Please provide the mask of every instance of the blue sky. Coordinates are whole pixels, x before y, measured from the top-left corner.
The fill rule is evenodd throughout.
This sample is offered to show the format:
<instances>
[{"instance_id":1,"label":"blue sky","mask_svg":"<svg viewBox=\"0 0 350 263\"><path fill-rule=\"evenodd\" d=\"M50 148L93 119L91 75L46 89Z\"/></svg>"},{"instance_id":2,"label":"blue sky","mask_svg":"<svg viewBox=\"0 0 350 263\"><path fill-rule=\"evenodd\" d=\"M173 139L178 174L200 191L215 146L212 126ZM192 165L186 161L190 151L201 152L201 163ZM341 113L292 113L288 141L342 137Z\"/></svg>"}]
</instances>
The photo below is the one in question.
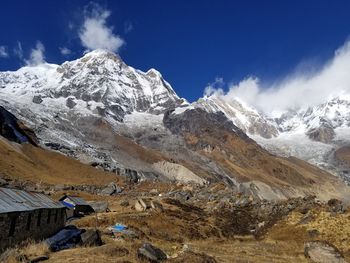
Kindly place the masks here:
<instances>
[{"instance_id":1,"label":"blue sky","mask_svg":"<svg viewBox=\"0 0 350 263\"><path fill-rule=\"evenodd\" d=\"M88 20L92 26L102 26L106 32L98 31L106 41L101 41L109 48L119 53L126 63L142 70L156 68L168 80L179 95L192 101L203 95L203 89L217 78L223 78L225 83L236 83L250 76L255 76L267 85L296 71L306 71L315 70L334 56L334 52L348 40L350 29L350 1L303 1L299 0L287 1L252 1L246 0L238 1L133 1L70 1L64 0L38 1L6 1L1 1L0 16L0 70L14 70L26 64L43 59L51 63L58 63L80 57L86 49L92 49L102 43L97 39L90 39L95 31L83 32ZM40 53L32 53L33 49Z\"/></svg>"}]
</instances>

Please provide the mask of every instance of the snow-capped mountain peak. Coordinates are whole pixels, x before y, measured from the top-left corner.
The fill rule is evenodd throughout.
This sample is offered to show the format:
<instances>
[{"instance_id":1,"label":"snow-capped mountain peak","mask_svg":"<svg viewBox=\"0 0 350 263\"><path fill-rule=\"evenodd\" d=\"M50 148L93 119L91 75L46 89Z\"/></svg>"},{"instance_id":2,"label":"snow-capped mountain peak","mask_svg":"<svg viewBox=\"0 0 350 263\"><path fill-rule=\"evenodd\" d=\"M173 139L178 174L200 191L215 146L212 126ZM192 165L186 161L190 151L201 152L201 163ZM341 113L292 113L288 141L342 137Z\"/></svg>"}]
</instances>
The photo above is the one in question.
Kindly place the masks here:
<instances>
[{"instance_id":1,"label":"snow-capped mountain peak","mask_svg":"<svg viewBox=\"0 0 350 263\"><path fill-rule=\"evenodd\" d=\"M0 97L5 98L10 94L16 93L16 97L12 98L18 102L31 102L47 105L55 104L59 101L64 104L61 108L74 109L79 112L90 110L103 116L110 116L119 121L123 119L124 115L135 111L144 112L159 113L187 102L183 99L180 99L169 84L165 81L160 73L154 69L144 72L135 69L125 64L121 58L117 54L104 50L93 50L77 60L64 62L62 65L44 64L32 67L24 67L14 72L4 72L0 73Z\"/></svg>"},{"instance_id":2,"label":"snow-capped mountain peak","mask_svg":"<svg viewBox=\"0 0 350 263\"><path fill-rule=\"evenodd\" d=\"M228 119L229 119L238 127L248 134L255 135L259 135L265 138L269 138L274 137L278 135L278 131L276 126L274 122L266 117L264 114L249 106L243 102L238 99L232 99L229 101L222 97L214 95L203 97L193 104L196 107L202 108L210 112L216 112L220 111L224 113Z\"/></svg>"}]
</instances>

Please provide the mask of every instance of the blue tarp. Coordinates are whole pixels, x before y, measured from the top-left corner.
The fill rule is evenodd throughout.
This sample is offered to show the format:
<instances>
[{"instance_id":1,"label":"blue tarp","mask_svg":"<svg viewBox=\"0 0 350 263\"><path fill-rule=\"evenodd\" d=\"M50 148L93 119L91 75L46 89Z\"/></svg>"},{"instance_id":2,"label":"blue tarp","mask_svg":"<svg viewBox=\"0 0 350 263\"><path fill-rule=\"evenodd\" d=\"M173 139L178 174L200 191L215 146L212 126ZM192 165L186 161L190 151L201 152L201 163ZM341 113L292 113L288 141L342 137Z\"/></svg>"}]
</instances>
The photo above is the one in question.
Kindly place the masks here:
<instances>
[{"instance_id":1,"label":"blue tarp","mask_svg":"<svg viewBox=\"0 0 350 263\"><path fill-rule=\"evenodd\" d=\"M74 208L75 206L75 205L64 201L60 201L63 205L69 208Z\"/></svg>"},{"instance_id":2,"label":"blue tarp","mask_svg":"<svg viewBox=\"0 0 350 263\"><path fill-rule=\"evenodd\" d=\"M119 232L121 232L127 229L127 226L120 224L116 224L110 228L112 228L112 230Z\"/></svg>"},{"instance_id":3,"label":"blue tarp","mask_svg":"<svg viewBox=\"0 0 350 263\"><path fill-rule=\"evenodd\" d=\"M74 226L66 226L66 227L59 231L58 233L51 237L45 240L45 241L48 245L51 251L57 251L65 249L73 248L74 247L81 242L81 234L83 231Z\"/></svg>"}]
</instances>

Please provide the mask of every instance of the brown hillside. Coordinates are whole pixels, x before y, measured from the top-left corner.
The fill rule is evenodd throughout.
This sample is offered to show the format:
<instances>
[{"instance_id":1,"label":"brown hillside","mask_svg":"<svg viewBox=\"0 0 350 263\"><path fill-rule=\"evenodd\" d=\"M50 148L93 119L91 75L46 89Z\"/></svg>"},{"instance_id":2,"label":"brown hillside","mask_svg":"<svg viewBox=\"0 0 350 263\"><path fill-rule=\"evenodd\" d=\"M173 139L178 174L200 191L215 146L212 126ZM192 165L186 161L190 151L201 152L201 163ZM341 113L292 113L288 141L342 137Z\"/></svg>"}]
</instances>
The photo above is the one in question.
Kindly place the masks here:
<instances>
[{"instance_id":1,"label":"brown hillside","mask_svg":"<svg viewBox=\"0 0 350 263\"><path fill-rule=\"evenodd\" d=\"M34 182L41 182L51 184L60 184L79 185L83 184L98 185L102 185L119 179L114 175L107 173L79 162L64 155L27 144L20 145L20 144L10 142L2 137L0 139L0 177L22 180L26 180Z\"/></svg>"}]
</instances>

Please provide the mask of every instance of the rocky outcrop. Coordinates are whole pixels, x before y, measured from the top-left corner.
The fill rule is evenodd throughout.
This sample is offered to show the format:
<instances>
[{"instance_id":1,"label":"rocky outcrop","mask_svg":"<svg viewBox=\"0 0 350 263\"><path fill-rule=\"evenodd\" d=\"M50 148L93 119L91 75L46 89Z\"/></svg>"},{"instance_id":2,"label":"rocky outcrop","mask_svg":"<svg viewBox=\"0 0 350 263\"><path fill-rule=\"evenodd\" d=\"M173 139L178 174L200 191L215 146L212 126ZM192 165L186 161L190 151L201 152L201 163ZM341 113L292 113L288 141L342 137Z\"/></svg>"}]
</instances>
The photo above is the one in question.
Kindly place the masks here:
<instances>
[{"instance_id":1,"label":"rocky outcrop","mask_svg":"<svg viewBox=\"0 0 350 263\"><path fill-rule=\"evenodd\" d=\"M212 95L213 96L201 98L197 101L192 104L195 107L204 109L209 112L215 113L216 112L221 112L225 114L228 119L234 123L234 125L238 127L246 133L253 135L257 135L267 139L276 137L279 134L276 123L270 119L262 113L244 104L244 103L232 98L228 100L220 96Z\"/></svg>"},{"instance_id":2,"label":"rocky outcrop","mask_svg":"<svg viewBox=\"0 0 350 263\"><path fill-rule=\"evenodd\" d=\"M14 115L9 112L4 108L0 106L0 135L11 141L13 141L19 143L25 143L27 142L32 144L36 146L38 145L38 140L33 130L32 130L25 125L17 119Z\"/></svg>"},{"instance_id":3,"label":"rocky outcrop","mask_svg":"<svg viewBox=\"0 0 350 263\"><path fill-rule=\"evenodd\" d=\"M149 262L157 263L158 262L163 261L167 259L167 255L160 249L148 243L144 243L141 248L138 249L137 254L140 259L146 260Z\"/></svg>"},{"instance_id":4,"label":"rocky outcrop","mask_svg":"<svg viewBox=\"0 0 350 263\"><path fill-rule=\"evenodd\" d=\"M329 143L334 139L335 135L334 129L333 128L329 122L325 121L319 126L319 127L308 130L306 134L307 134L309 138L313 140L318 141L325 143Z\"/></svg>"},{"instance_id":5,"label":"rocky outcrop","mask_svg":"<svg viewBox=\"0 0 350 263\"><path fill-rule=\"evenodd\" d=\"M311 261L317 263L346 263L345 259L341 253L336 247L329 243L321 241L315 241L313 242L307 242L305 245L305 252L304 252L306 257L310 258Z\"/></svg>"},{"instance_id":6,"label":"rocky outcrop","mask_svg":"<svg viewBox=\"0 0 350 263\"><path fill-rule=\"evenodd\" d=\"M233 132L241 138L245 140L253 142L241 129L236 126L221 112L214 113L210 113L200 108L194 109L189 109L180 114L172 114L172 111L168 111L164 116L163 121L165 127L175 134L179 134L184 135L187 133L196 135L200 136L204 133L208 133L213 132L218 129L221 129L231 133Z\"/></svg>"},{"instance_id":7,"label":"rocky outcrop","mask_svg":"<svg viewBox=\"0 0 350 263\"><path fill-rule=\"evenodd\" d=\"M153 166L155 170L169 178L172 181L186 183L196 183L202 185L206 183L206 181L202 178L201 178L185 167L181 165L164 161L154 163Z\"/></svg>"},{"instance_id":8,"label":"rocky outcrop","mask_svg":"<svg viewBox=\"0 0 350 263\"><path fill-rule=\"evenodd\" d=\"M99 193L101 195L109 196L121 193L122 191L122 189L117 185L113 182L112 181L109 185L102 189Z\"/></svg>"}]
</instances>

